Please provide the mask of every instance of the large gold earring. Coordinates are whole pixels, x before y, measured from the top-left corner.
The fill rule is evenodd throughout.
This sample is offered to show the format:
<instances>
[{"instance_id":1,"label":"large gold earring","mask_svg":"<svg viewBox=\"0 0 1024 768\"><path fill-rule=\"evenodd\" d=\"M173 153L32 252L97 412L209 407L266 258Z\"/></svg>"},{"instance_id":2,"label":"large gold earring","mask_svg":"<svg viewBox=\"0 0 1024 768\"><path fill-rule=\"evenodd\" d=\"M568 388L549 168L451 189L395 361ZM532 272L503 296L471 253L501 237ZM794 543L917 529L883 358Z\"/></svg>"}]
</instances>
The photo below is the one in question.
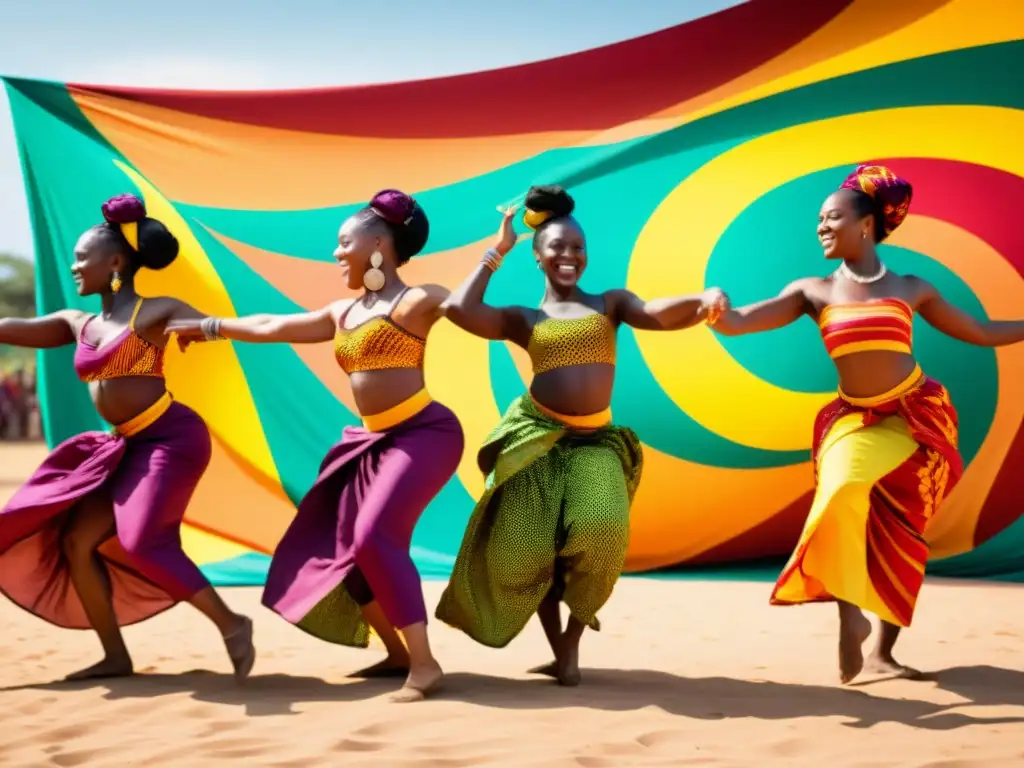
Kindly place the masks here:
<instances>
[{"instance_id":1,"label":"large gold earring","mask_svg":"<svg viewBox=\"0 0 1024 768\"><path fill-rule=\"evenodd\" d=\"M120 290L123 284L122 280L118 272L114 271L110 284L110 286L112 293L117 294Z\"/></svg>"},{"instance_id":2,"label":"large gold earring","mask_svg":"<svg viewBox=\"0 0 1024 768\"><path fill-rule=\"evenodd\" d=\"M384 274L380 269L383 262L383 256L379 251L375 251L370 258L370 268L365 271L363 278L364 287L371 292L378 292L383 288L386 282L386 278Z\"/></svg>"}]
</instances>

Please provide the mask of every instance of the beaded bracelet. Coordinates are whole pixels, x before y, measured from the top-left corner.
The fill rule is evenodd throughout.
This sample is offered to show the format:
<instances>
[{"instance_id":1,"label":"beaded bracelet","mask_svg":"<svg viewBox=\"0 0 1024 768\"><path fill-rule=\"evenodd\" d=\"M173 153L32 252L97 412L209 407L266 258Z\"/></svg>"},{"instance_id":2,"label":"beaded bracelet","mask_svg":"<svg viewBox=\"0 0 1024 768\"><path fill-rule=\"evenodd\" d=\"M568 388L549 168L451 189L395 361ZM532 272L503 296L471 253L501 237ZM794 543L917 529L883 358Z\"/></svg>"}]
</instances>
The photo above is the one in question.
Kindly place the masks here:
<instances>
[{"instance_id":1,"label":"beaded bracelet","mask_svg":"<svg viewBox=\"0 0 1024 768\"><path fill-rule=\"evenodd\" d=\"M204 336L207 341L214 341L224 339L220 334L221 319L214 317L206 317L201 321L200 328Z\"/></svg>"},{"instance_id":2,"label":"beaded bracelet","mask_svg":"<svg viewBox=\"0 0 1024 768\"><path fill-rule=\"evenodd\" d=\"M490 248L485 253L482 259L481 263L488 267L493 273L500 267L504 257L495 248Z\"/></svg>"}]
</instances>

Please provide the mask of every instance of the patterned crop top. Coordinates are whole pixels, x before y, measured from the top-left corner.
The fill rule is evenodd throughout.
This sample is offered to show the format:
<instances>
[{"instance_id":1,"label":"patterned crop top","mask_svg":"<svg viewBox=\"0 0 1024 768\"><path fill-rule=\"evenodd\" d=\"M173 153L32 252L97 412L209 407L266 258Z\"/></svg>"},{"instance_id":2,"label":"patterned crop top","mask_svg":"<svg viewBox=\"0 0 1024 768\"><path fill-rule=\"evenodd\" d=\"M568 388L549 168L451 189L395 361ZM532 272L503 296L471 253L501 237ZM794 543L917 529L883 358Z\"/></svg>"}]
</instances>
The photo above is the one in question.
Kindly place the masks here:
<instances>
[{"instance_id":1,"label":"patterned crop top","mask_svg":"<svg viewBox=\"0 0 1024 768\"><path fill-rule=\"evenodd\" d=\"M913 309L901 299L888 298L884 299L830 305L824 309L820 316L819 327L828 353L832 359L859 352L872 351L892 351L912 354Z\"/></svg>"},{"instance_id":2,"label":"patterned crop top","mask_svg":"<svg viewBox=\"0 0 1024 768\"><path fill-rule=\"evenodd\" d=\"M85 340L85 331L96 316L89 318L82 328L74 356L74 366L76 373L83 382L87 383L125 377L140 376L162 378L165 349L156 346L140 337L135 331L135 322L144 299L139 298L135 306L128 326L113 340L99 347Z\"/></svg>"},{"instance_id":3,"label":"patterned crop top","mask_svg":"<svg viewBox=\"0 0 1024 768\"><path fill-rule=\"evenodd\" d=\"M425 352L425 340L399 326L392 318L392 313L404 296L404 291L392 305L387 314L371 318L350 329L344 327L344 320L351 306L343 314L335 335L334 346L336 360L347 375L355 372L394 369L422 369Z\"/></svg>"},{"instance_id":4,"label":"patterned crop top","mask_svg":"<svg viewBox=\"0 0 1024 768\"><path fill-rule=\"evenodd\" d=\"M552 318L547 316L535 323L530 336L527 349L536 375L558 368L597 363L616 364L616 334L615 327L605 314L596 312L579 318L567 319Z\"/></svg>"}]
</instances>

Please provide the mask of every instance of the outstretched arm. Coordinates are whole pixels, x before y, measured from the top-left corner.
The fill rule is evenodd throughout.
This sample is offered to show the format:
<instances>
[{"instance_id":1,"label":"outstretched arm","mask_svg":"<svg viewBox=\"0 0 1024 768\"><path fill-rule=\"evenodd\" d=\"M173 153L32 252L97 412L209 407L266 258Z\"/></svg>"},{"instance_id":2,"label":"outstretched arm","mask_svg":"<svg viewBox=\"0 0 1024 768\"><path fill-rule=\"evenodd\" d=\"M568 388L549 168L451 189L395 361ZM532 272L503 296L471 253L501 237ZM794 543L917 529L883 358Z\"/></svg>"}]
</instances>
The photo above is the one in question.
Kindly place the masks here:
<instances>
[{"instance_id":1,"label":"outstretched arm","mask_svg":"<svg viewBox=\"0 0 1024 768\"><path fill-rule=\"evenodd\" d=\"M205 326L222 338L253 343L317 343L329 341L333 338L336 330L332 305L316 311L286 315L261 314L238 318L207 318L192 310L199 317L180 317L168 321L165 334L178 334L180 344L208 340Z\"/></svg>"},{"instance_id":2,"label":"outstretched arm","mask_svg":"<svg viewBox=\"0 0 1024 768\"><path fill-rule=\"evenodd\" d=\"M486 305L483 300L486 289L493 274L502 260L515 244L516 236L512 228L513 208L505 212L495 246L461 285L452 292L440 307L440 311L454 324L474 335L491 340L510 340L525 347L529 332L529 325L524 308L515 307L496 308Z\"/></svg>"},{"instance_id":3,"label":"outstretched arm","mask_svg":"<svg viewBox=\"0 0 1024 768\"><path fill-rule=\"evenodd\" d=\"M918 308L918 312L924 320L941 332L955 339L978 346L993 347L1008 345L1024 340L1024 321L980 321L944 299L935 287L923 280L915 278L919 283L923 293L923 298Z\"/></svg>"},{"instance_id":4,"label":"outstretched arm","mask_svg":"<svg viewBox=\"0 0 1024 768\"><path fill-rule=\"evenodd\" d=\"M612 316L616 321L641 330L678 330L691 327L705 320L716 301L724 301L724 295L716 288L699 294L654 299L646 302L630 291L624 290L609 291L606 295Z\"/></svg>"},{"instance_id":5,"label":"outstretched arm","mask_svg":"<svg viewBox=\"0 0 1024 768\"><path fill-rule=\"evenodd\" d=\"M786 286L776 297L741 307L724 310L712 328L721 335L734 336L778 329L794 322L807 312L808 305L805 292L806 280L798 280Z\"/></svg>"},{"instance_id":6,"label":"outstretched arm","mask_svg":"<svg viewBox=\"0 0 1024 768\"><path fill-rule=\"evenodd\" d=\"M0 344L39 349L54 348L74 344L77 338L77 330L86 313L76 310L63 310L45 316L27 319L17 318L8 318L0 319Z\"/></svg>"}]
</instances>

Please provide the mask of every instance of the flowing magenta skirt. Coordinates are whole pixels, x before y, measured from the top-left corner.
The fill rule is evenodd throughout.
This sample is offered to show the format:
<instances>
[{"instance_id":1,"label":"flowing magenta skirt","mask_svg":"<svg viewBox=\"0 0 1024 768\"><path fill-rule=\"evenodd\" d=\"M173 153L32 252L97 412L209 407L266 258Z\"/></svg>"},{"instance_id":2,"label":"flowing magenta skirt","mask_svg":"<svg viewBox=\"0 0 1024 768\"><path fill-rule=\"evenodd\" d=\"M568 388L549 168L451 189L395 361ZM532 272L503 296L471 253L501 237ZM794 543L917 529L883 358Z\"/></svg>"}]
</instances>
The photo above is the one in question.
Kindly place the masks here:
<instances>
[{"instance_id":1,"label":"flowing magenta skirt","mask_svg":"<svg viewBox=\"0 0 1024 768\"><path fill-rule=\"evenodd\" d=\"M263 603L291 623L324 641L364 648L369 641L369 628L361 616L360 606L376 600L389 622L397 629L427 620L420 577L409 553L413 531L423 511L455 473L463 452L464 438L460 422L448 408L432 401L412 416L388 427L346 428L341 441L324 458L318 478L300 504L296 516L275 551L264 590ZM392 410L401 411L404 403Z\"/></svg>"},{"instance_id":2,"label":"flowing magenta skirt","mask_svg":"<svg viewBox=\"0 0 1024 768\"><path fill-rule=\"evenodd\" d=\"M189 598L209 583L181 548L180 527L188 505L211 457L211 439L205 423L195 412L167 396L127 424L117 426L112 433L86 432L61 443L0 511L0 590L18 605L47 621L65 628L85 629L90 626L70 579L67 553L76 510L83 501L109 504L117 535L102 544L98 552L110 575L115 613L121 626L139 622Z\"/></svg>"}]
</instances>

